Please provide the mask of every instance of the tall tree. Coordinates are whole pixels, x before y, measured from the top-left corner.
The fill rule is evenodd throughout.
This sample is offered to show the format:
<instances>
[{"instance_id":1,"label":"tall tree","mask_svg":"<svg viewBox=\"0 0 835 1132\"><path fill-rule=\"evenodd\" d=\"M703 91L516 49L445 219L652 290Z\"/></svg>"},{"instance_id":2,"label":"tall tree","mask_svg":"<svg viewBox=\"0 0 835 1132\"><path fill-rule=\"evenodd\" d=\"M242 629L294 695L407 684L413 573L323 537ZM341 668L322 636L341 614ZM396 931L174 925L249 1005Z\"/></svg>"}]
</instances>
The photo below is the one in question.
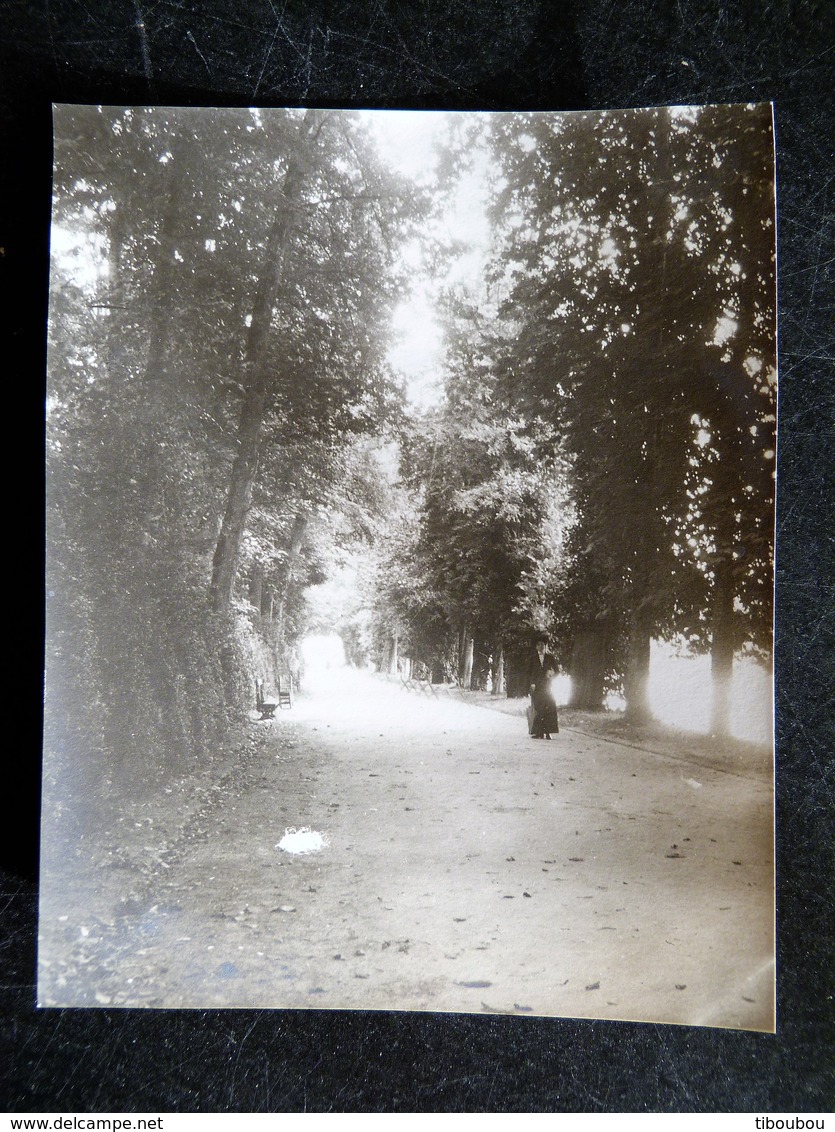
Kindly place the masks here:
<instances>
[{"instance_id":1,"label":"tall tree","mask_svg":"<svg viewBox=\"0 0 835 1132\"><path fill-rule=\"evenodd\" d=\"M705 623L709 630L713 680L712 731L721 735L729 731L732 665L735 652L745 643L767 656L771 633L775 431L774 389L776 373L774 246L774 167L770 107L710 107L697 112L698 151L686 168L712 171L690 174L701 182L700 192L689 186L689 201L678 205L687 240L705 262L709 273L703 284L715 301L702 328L701 380L698 391L698 414L692 420L698 439L690 492L689 537L711 591Z\"/></svg>"},{"instance_id":2,"label":"tall tree","mask_svg":"<svg viewBox=\"0 0 835 1132\"><path fill-rule=\"evenodd\" d=\"M221 591L235 599L233 560L264 558L260 590L297 626L300 590L316 574L316 554L293 538L293 521L337 505L347 448L397 416L401 395L385 363L387 319L401 289L395 269L400 239L423 207L419 195L381 168L369 136L355 115L239 110L184 110L69 107L57 109L49 415L51 630L61 639L50 652L53 667L84 651L88 700L71 691L76 720L86 713L90 749L108 747L127 768L212 755L227 724L248 705L250 640L244 618L217 617ZM212 556L218 563L217 585L211 589ZM68 718L66 697L54 716Z\"/></svg>"},{"instance_id":3,"label":"tall tree","mask_svg":"<svg viewBox=\"0 0 835 1132\"><path fill-rule=\"evenodd\" d=\"M252 307L242 365L245 393L239 417L236 455L232 466L226 507L213 560L211 590L214 608L224 611L231 602L242 536L256 476L269 382L271 375L267 365L268 336L281 289L287 286L286 268L291 237L301 209L301 191L304 179L310 173L311 151L325 123L321 112L308 110L299 126L296 144L290 153L278 189L275 216L267 237L263 264Z\"/></svg>"},{"instance_id":4,"label":"tall tree","mask_svg":"<svg viewBox=\"0 0 835 1132\"><path fill-rule=\"evenodd\" d=\"M392 407L391 376L385 364L385 324L401 285L395 271L397 245L420 210L420 201L381 167L355 118L342 113L307 111L299 123L296 139L285 158L274 219L266 242L243 354L243 394L225 514L214 558L211 591L216 610L230 607L242 539L259 465L263 438L272 420L272 443L307 436L341 443L345 437L378 428Z\"/></svg>"},{"instance_id":5,"label":"tall tree","mask_svg":"<svg viewBox=\"0 0 835 1132\"><path fill-rule=\"evenodd\" d=\"M693 466L699 463L694 417L712 400L707 354L723 309L716 278L732 285L733 275L704 226L697 233L688 218L693 211L721 226L734 207L730 165L716 159L716 149L698 114L659 110L554 119L542 115L500 124L494 145L507 178L493 214L506 235L493 276L505 296L503 314L519 328L515 344L504 359L506 391L534 418L544 415L562 432L573 455L572 470L579 536L600 580L599 610L627 618L628 649L622 673L629 714L640 720L648 715L647 690L650 639L694 619L693 603L703 595L694 562L680 547L691 537ZM724 128L744 132L748 123L740 107ZM748 413L745 399L739 403L743 419Z\"/></svg>"},{"instance_id":6,"label":"tall tree","mask_svg":"<svg viewBox=\"0 0 835 1132\"><path fill-rule=\"evenodd\" d=\"M495 400L489 322L473 305L449 295L446 314L445 395L440 407L424 415L402 447L403 477L412 490L418 521L402 528L407 540L400 554L393 555L391 568L401 579L404 566L424 580L406 601L401 597L401 621L409 626L408 647L417 648L416 657L434 669L444 668L466 685L483 683L489 672L495 688L506 651L541 626L541 601L546 565L559 547L566 518L561 512L563 470L557 445L545 456L527 433L526 424ZM403 595L402 580L395 587Z\"/></svg>"}]
</instances>

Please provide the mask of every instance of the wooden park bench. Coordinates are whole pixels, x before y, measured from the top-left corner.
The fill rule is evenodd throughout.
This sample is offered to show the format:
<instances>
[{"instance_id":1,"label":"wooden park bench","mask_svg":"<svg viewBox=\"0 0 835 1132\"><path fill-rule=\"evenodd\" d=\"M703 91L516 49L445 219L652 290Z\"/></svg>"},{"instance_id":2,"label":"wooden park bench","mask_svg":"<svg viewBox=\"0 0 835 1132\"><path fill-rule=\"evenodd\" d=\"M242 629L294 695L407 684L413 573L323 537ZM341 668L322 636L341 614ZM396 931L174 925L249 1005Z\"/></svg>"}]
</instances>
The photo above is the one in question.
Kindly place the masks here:
<instances>
[{"instance_id":1,"label":"wooden park bench","mask_svg":"<svg viewBox=\"0 0 835 1132\"><path fill-rule=\"evenodd\" d=\"M418 692L437 699L439 694L438 689L444 685L436 686L429 681L413 678L406 678L401 675L400 680L402 689L411 692Z\"/></svg>"},{"instance_id":2,"label":"wooden park bench","mask_svg":"<svg viewBox=\"0 0 835 1132\"><path fill-rule=\"evenodd\" d=\"M277 696L265 696L263 680L256 680L256 708L260 714L261 720L268 720L274 718L276 710L280 708L292 708L292 684L290 679L285 677L279 677Z\"/></svg>"}]
</instances>

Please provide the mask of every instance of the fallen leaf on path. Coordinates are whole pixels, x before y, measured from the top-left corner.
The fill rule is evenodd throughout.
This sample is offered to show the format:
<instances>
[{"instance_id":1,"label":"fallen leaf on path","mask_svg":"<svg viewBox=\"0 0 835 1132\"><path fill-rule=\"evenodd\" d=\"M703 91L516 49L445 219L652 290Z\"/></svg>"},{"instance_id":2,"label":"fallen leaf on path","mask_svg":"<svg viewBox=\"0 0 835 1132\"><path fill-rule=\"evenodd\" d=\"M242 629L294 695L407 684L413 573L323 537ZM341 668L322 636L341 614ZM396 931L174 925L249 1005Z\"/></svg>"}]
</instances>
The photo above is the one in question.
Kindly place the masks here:
<instances>
[{"instance_id":1,"label":"fallen leaf on path","mask_svg":"<svg viewBox=\"0 0 835 1132\"><path fill-rule=\"evenodd\" d=\"M595 990L600 988L600 982L596 982L585 987L587 991Z\"/></svg>"},{"instance_id":2,"label":"fallen leaf on path","mask_svg":"<svg viewBox=\"0 0 835 1132\"><path fill-rule=\"evenodd\" d=\"M530 898L531 896L530 892L524 891L523 894L524 897L526 897Z\"/></svg>"},{"instance_id":3,"label":"fallen leaf on path","mask_svg":"<svg viewBox=\"0 0 835 1132\"><path fill-rule=\"evenodd\" d=\"M524 1006L514 1002L514 1009L523 1012L533 1012L533 1007L525 1005Z\"/></svg>"},{"instance_id":4,"label":"fallen leaf on path","mask_svg":"<svg viewBox=\"0 0 835 1132\"><path fill-rule=\"evenodd\" d=\"M677 984L676 983L675 988L680 991L686 989L686 984Z\"/></svg>"}]
</instances>

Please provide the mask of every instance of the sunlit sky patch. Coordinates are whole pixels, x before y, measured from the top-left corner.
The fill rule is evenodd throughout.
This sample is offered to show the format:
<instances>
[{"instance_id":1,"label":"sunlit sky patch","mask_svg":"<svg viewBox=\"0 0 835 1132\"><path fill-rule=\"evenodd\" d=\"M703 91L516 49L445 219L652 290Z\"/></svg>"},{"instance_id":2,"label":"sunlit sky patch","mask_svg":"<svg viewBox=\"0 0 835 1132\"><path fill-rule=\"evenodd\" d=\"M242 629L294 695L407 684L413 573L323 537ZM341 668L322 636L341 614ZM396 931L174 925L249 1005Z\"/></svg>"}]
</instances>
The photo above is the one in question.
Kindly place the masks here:
<instances>
[{"instance_id":1,"label":"sunlit sky patch","mask_svg":"<svg viewBox=\"0 0 835 1132\"><path fill-rule=\"evenodd\" d=\"M53 223L50 234L51 254L60 268L61 273L77 286L86 289L92 289L110 273L106 257L106 242L103 236L79 225L70 229Z\"/></svg>"},{"instance_id":2,"label":"sunlit sky patch","mask_svg":"<svg viewBox=\"0 0 835 1132\"><path fill-rule=\"evenodd\" d=\"M425 286L416 285L412 295L396 308L392 322L394 344L388 354L392 366L407 378L407 390L410 401L418 407L427 407L438 400L439 395L438 379L442 354L443 336L441 328L436 319L434 303Z\"/></svg>"},{"instance_id":3,"label":"sunlit sky patch","mask_svg":"<svg viewBox=\"0 0 835 1132\"><path fill-rule=\"evenodd\" d=\"M363 111L360 116L368 121L379 151L388 164L398 172L418 181L433 173L437 162L438 144L449 131L452 114L441 111Z\"/></svg>"},{"instance_id":4,"label":"sunlit sky patch","mask_svg":"<svg viewBox=\"0 0 835 1132\"><path fill-rule=\"evenodd\" d=\"M418 247L406 248L403 255L415 282L410 296L395 310L393 321L393 344L388 356L393 367L405 378L409 400L422 409L438 401L442 395L439 369L443 346L442 332L436 316L436 306L441 289L453 287L473 297L481 293L491 234L486 214L488 157L480 148L470 152L470 169L462 171L444 213L426 227L427 238L460 245L460 250L442 274L432 274L422 261ZM429 111L369 111L362 114L368 118L379 152L392 169L425 185L436 175L440 147L449 135L456 115L451 112Z\"/></svg>"}]
</instances>

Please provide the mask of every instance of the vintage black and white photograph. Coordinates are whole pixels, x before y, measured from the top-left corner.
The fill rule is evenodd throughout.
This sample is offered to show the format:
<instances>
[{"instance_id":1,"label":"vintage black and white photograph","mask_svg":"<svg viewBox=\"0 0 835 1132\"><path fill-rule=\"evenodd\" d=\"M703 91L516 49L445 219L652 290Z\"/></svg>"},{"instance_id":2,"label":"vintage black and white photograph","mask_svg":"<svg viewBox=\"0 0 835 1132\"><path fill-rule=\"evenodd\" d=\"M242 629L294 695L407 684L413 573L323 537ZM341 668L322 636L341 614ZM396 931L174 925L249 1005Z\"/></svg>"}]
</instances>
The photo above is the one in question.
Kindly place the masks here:
<instances>
[{"instance_id":1,"label":"vintage black and white photograph","mask_svg":"<svg viewBox=\"0 0 835 1132\"><path fill-rule=\"evenodd\" d=\"M455 1012L641 1021L774 1032L775 1000L772 624L776 420L775 187L771 105L735 104L567 113L55 106L47 423L47 628L38 974L41 1007L331 1009Z\"/></svg>"}]
</instances>

